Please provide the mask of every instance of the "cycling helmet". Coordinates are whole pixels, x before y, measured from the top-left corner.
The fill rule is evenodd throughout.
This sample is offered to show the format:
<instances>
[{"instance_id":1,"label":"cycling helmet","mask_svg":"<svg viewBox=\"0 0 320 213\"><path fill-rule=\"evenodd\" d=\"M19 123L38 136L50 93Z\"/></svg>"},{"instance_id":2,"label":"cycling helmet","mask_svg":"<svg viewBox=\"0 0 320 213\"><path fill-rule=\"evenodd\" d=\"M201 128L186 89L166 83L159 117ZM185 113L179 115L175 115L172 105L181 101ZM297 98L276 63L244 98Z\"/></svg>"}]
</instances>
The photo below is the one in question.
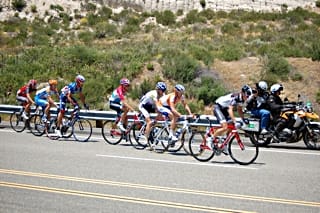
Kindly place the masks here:
<instances>
[{"instance_id":1,"label":"cycling helmet","mask_svg":"<svg viewBox=\"0 0 320 213\"><path fill-rule=\"evenodd\" d=\"M76 82L79 83L84 83L85 81L85 80L84 76L80 75L77 75L76 78Z\"/></svg>"},{"instance_id":2,"label":"cycling helmet","mask_svg":"<svg viewBox=\"0 0 320 213\"><path fill-rule=\"evenodd\" d=\"M165 83L163 82L158 82L156 85L156 89L159 89L163 91L164 93L166 91L167 87Z\"/></svg>"},{"instance_id":3,"label":"cycling helmet","mask_svg":"<svg viewBox=\"0 0 320 213\"><path fill-rule=\"evenodd\" d=\"M246 85L244 85L241 90L242 90L243 94L244 92L247 97L248 97L252 94L252 90L250 86Z\"/></svg>"},{"instance_id":4,"label":"cycling helmet","mask_svg":"<svg viewBox=\"0 0 320 213\"><path fill-rule=\"evenodd\" d=\"M36 88L37 84L37 81L33 79L31 79L28 83L28 85L32 87L32 88Z\"/></svg>"},{"instance_id":5,"label":"cycling helmet","mask_svg":"<svg viewBox=\"0 0 320 213\"><path fill-rule=\"evenodd\" d=\"M283 86L280 84L275 84L271 86L270 90L272 94L273 94L279 91L279 92L283 90Z\"/></svg>"},{"instance_id":6,"label":"cycling helmet","mask_svg":"<svg viewBox=\"0 0 320 213\"><path fill-rule=\"evenodd\" d=\"M259 89L263 91L266 91L268 88L268 86L266 82L264 81L259 81L257 84L257 89Z\"/></svg>"},{"instance_id":7,"label":"cycling helmet","mask_svg":"<svg viewBox=\"0 0 320 213\"><path fill-rule=\"evenodd\" d=\"M51 79L47 82L49 82L49 85L57 85L58 83L58 81L53 79Z\"/></svg>"},{"instance_id":8,"label":"cycling helmet","mask_svg":"<svg viewBox=\"0 0 320 213\"><path fill-rule=\"evenodd\" d=\"M179 84L178 83L175 87L176 90L182 93L186 90L185 89L183 85Z\"/></svg>"},{"instance_id":9,"label":"cycling helmet","mask_svg":"<svg viewBox=\"0 0 320 213\"><path fill-rule=\"evenodd\" d=\"M125 86L129 86L130 84L130 83L129 79L125 78L123 78L120 80L120 84Z\"/></svg>"}]
</instances>

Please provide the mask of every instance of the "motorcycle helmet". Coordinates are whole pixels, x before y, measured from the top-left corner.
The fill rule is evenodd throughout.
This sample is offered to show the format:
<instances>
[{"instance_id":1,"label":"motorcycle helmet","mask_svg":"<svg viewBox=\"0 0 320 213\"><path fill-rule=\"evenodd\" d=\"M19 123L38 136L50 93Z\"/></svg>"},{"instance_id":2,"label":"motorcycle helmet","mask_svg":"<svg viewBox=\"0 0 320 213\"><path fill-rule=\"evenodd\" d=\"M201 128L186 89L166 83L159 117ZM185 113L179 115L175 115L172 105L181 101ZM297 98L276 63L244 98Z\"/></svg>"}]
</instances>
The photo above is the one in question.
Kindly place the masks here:
<instances>
[{"instance_id":1,"label":"motorcycle helmet","mask_svg":"<svg viewBox=\"0 0 320 213\"><path fill-rule=\"evenodd\" d=\"M275 84L271 86L270 90L272 94L274 94L279 91L279 92L282 91L283 91L283 86L280 84Z\"/></svg>"},{"instance_id":2,"label":"motorcycle helmet","mask_svg":"<svg viewBox=\"0 0 320 213\"><path fill-rule=\"evenodd\" d=\"M156 85L156 89L159 89L163 91L164 92L165 92L167 88L165 83L163 82L158 82Z\"/></svg>"},{"instance_id":3,"label":"motorcycle helmet","mask_svg":"<svg viewBox=\"0 0 320 213\"><path fill-rule=\"evenodd\" d=\"M256 84L257 88L258 89L262 91L267 91L268 87L267 83L264 81L260 81Z\"/></svg>"}]
</instances>

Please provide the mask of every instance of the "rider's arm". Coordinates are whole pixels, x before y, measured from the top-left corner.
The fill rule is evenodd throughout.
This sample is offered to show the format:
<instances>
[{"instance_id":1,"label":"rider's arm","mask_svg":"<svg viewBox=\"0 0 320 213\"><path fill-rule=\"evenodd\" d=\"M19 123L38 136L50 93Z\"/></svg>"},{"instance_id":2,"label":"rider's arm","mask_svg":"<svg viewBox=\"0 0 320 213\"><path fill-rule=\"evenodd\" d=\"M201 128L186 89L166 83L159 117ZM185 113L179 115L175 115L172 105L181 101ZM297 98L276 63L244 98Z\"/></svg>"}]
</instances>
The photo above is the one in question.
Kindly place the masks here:
<instances>
[{"instance_id":1,"label":"rider's arm","mask_svg":"<svg viewBox=\"0 0 320 213\"><path fill-rule=\"evenodd\" d=\"M129 109L129 111L132 111L130 112L134 111L134 108L129 105L125 99L122 101L122 104Z\"/></svg>"},{"instance_id":2,"label":"rider's arm","mask_svg":"<svg viewBox=\"0 0 320 213\"><path fill-rule=\"evenodd\" d=\"M181 102L183 105L185 109L188 113L190 115L192 115L192 113L189 106L188 105L184 99L182 99Z\"/></svg>"},{"instance_id":3,"label":"rider's arm","mask_svg":"<svg viewBox=\"0 0 320 213\"><path fill-rule=\"evenodd\" d=\"M71 92L70 91L67 95L67 98L70 103L74 106L76 103L73 101Z\"/></svg>"},{"instance_id":4,"label":"rider's arm","mask_svg":"<svg viewBox=\"0 0 320 213\"><path fill-rule=\"evenodd\" d=\"M86 104L85 99L85 97L83 93L81 91L79 94L81 102L85 105Z\"/></svg>"},{"instance_id":5,"label":"rider's arm","mask_svg":"<svg viewBox=\"0 0 320 213\"><path fill-rule=\"evenodd\" d=\"M30 94L31 93L27 93L26 95L29 102L31 102L32 104L36 104L35 103L31 97Z\"/></svg>"}]
</instances>

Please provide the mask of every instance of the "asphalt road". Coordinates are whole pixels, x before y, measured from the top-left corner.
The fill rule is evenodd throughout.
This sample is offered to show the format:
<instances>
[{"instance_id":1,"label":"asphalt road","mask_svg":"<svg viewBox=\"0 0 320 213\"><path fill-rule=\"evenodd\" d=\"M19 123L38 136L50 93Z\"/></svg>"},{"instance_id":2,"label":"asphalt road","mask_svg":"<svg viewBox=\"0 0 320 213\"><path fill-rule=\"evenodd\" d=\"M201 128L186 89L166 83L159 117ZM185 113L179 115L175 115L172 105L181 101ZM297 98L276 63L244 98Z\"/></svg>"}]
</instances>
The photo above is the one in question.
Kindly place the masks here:
<instances>
[{"instance_id":1,"label":"asphalt road","mask_svg":"<svg viewBox=\"0 0 320 213\"><path fill-rule=\"evenodd\" d=\"M7 127L1 127L0 132L0 212L30 212L34 213L41 212L137 212L141 213L172 212L288 212L292 213L311 212L320 213L320 152L305 149L304 143L274 145L269 148L260 148L259 156L254 164L245 167L234 163L229 156L217 156L207 163L202 163L181 152L175 154L169 153L160 154L144 150L136 150L124 142L114 146L105 143L100 134L95 134L89 142L83 143L67 140L54 141L44 137L36 137L26 131L18 134Z\"/></svg>"}]
</instances>

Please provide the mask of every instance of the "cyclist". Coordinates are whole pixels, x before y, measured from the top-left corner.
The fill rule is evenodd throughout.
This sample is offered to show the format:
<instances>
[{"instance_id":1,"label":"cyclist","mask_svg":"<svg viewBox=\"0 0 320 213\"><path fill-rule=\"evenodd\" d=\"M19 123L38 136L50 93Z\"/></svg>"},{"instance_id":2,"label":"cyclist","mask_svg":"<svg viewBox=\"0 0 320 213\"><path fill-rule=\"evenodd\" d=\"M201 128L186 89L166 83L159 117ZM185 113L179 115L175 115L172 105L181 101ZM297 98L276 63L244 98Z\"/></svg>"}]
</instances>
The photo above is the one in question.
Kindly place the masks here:
<instances>
[{"instance_id":1,"label":"cyclist","mask_svg":"<svg viewBox=\"0 0 320 213\"><path fill-rule=\"evenodd\" d=\"M268 132L267 128L268 128L269 123L270 119L270 111L267 109L269 108L267 102L268 96L269 98L269 93L267 92L268 86L266 82L265 81L261 81L257 83L256 84L256 90L253 90L253 94L247 101L247 109L251 111L251 114L261 119L261 134L267 134Z\"/></svg>"},{"instance_id":2,"label":"cyclist","mask_svg":"<svg viewBox=\"0 0 320 213\"><path fill-rule=\"evenodd\" d=\"M231 93L224 96L219 97L215 102L213 113L222 127L218 129L214 132L213 137L213 142L216 143L220 141L214 139L218 138L216 137L222 135L226 133L228 129L228 122L231 121L236 124L236 118L234 114L234 108L236 107L237 111L239 115L242 119L244 123L248 123L249 122L245 117L244 119L244 114L242 108L242 106L248 98L252 93L252 89L248 85L244 85L241 89L241 91L237 93ZM225 148L222 152L227 155L227 146L225 146Z\"/></svg>"},{"instance_id":3,"label":"cyclist","mask_svg":"<svg viewBox=\"0 0 320 213\"><path fill-rule=\"evenodd\" d=\"M37 86L37 81L33 79L31 79L27 84L22 87L17 91L16 100L21 103L21 104L24 108L24 110L22 114L22 117L26 120L30 118L28 116L30 112L30 108L32 104L35 104L30 95L35 92L36 92Z\"/></svg>"},{"instance_id":4,"label":"cyclist","mask_svg":"<svg viewBox=\"0 0 320 213\"><path fill-rule=\"evenodd\" d=\"M181 117L181 113L177 111L176 106L179 102L180 103L182 104L189 115L193 115L187 103L186 102L184 94L185 90L184 86L180 84L176 84L174 88L174 92L168 94L161 97L159 101L157 103L157 108L160 113L165 116L170 118L171 122L169 137L169 141L174 144L178 139L175 135L176 122L177 122L179 117Z\"/></svg>"},{"instance_id":5,"label":"cyclist","mask_svg":"<svg viewBox=\"0 0 320 213\"><path fill-rule=\"evenodd\" d=\"M57 125L56 133L58 137L62 137L60 129L62 121L62 119L64 116L66 108L66 103L71 103L73 106L75 111L79 109L79 105L77 101L73 96L74 94L78 93L80 97L80 99L86 109L89 109L89 107L86 103L84 94L82 92L82 88L85 81L85 77L81 75L77 75L74 82L72 82L61 89L60 100L59 107L60 109L58 114Z\"/></svg>"},{"instance_id":6,"label":"cyclist","mask_svg":"<svg viewBox=\"0 0 320 213\"><path fill-rule=\"evenodd\" d=\"M116 111L117 112L117 116L121 117L120 120L117 125L122 132L126 131L126 128L123 126L127 126L128 121L127 117L127 113L130 111L134 111L133 107L130 106L126 100L126 95L129 90L130 86L130 80L126 78L122 78L120 81L120 85L113 91L109 99L109 103L110 109L112 109Z\"/></svg>"},{"instance_id":7,"label":"cyclist","mask_svg":"<svg viewBox=\"0 0 320 213\"><path fill-rule=\"evenodd\" d=\"M48 81L48 85L45 87L39 90L37 90L35 97L35 103L40 106L44 109L44 113L42 119L43 122L47 122L48 119L50 119L50 107L53 106L57 107L52 98L52 95L56 95L58 99L59 98L59 94L57 88L57 84L58 84L57 80L54 80L52 79Z\"/></svg>"},{"instance_id":8,"label":"cyclist","mask_svg":"<svg viewBox=\"0 0 320 213\"><path fill-rule=\"evenodd\" d=\"M148 92L140 99L139 108L139 109L144 116L147 124L145 132L145 136L148 140L149 136L150 130L152 123L152 121L150 117L150 113L154 113L157 111L156 108L156 102L164 95L167 88L166 84L163 82L158 82L156 85L156 89Z\"/></svg>"}]
</instances>

